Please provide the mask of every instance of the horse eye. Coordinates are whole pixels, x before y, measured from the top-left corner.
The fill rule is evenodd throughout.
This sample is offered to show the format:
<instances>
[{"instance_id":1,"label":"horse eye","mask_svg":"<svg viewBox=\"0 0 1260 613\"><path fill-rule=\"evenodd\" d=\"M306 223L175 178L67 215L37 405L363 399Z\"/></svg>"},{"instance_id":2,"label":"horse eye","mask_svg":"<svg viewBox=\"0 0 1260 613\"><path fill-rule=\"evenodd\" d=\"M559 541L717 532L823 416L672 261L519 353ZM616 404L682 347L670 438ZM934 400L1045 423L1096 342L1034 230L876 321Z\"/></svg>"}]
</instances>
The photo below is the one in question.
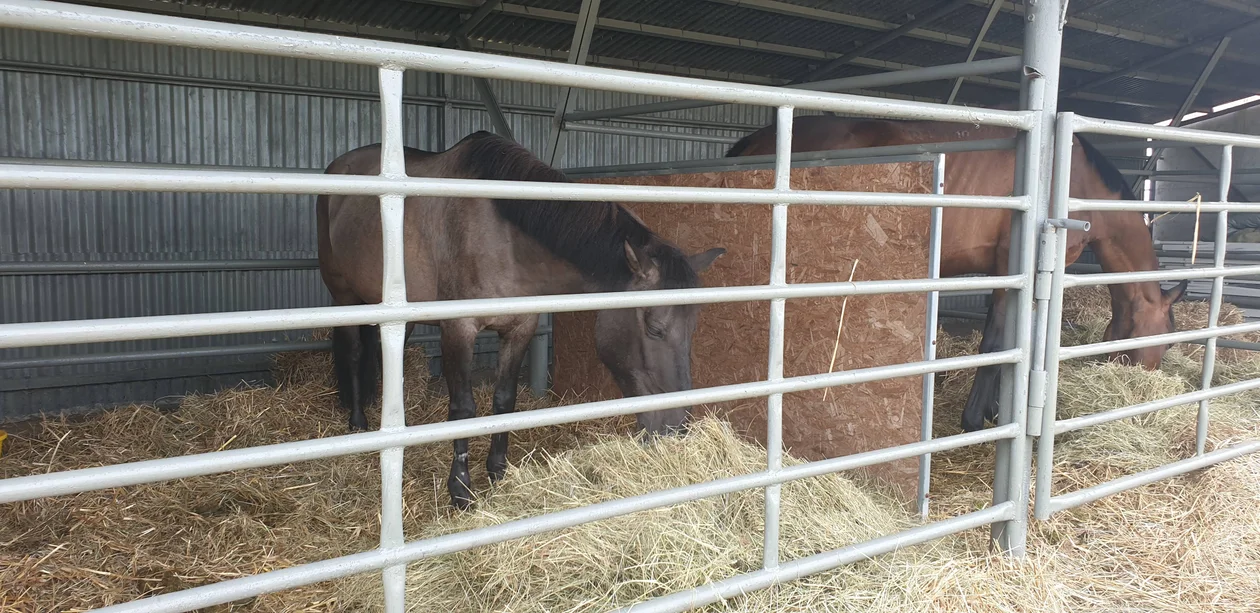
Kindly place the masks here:
<instances>
[{"instance_id":1,"label":"horse eye","mask_svg":"<svg viewBox=\"0 0 1260 613\"><path fill-rule=\"evenodd\" d=\"M664 336L664 331L660 328L652 324L647 325L646 332L650 337L658 339L662 339Z\"/></svg>"}]
</instances>

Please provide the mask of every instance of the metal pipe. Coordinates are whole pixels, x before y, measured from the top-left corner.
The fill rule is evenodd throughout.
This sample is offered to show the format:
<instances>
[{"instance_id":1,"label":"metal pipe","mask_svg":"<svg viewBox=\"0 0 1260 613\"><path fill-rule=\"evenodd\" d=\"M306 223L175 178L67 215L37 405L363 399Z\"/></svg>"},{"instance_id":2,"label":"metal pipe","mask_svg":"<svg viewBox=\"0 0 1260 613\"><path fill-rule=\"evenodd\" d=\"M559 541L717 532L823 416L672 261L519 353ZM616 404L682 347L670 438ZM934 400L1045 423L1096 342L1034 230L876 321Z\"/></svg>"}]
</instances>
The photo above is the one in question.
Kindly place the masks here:
<instances>
[{"instance_id":1,"label":"metal pipe","mask_svg":"<svg viewBox=\"0 0 1260 613\"><path fill-rule=\"evenodd\" d=\"M1206 279L1220 276L1231 277L1255 275L1260 274L1260 265L1250 265L1250 266L1220 267L1215 266L1189 269L1167 269L1148 271L1117 273L1106 273L1079 275L1065 275L1065 287L1069 287L1180 280Z\"/></svg>"},{"instance_id":2,"label":"metal pipe","mask_svg":"<svg viewBox=\"0 0 1260 613\"><path fill-rule=\"evenodd\" d=\"M1015 138L927 143L823 151L795 152L791 157L794 168L801 162L841 160L857 160L863 163L885 163L885 159L906 155L932 155L943 153L1003 150L1013 149L1017 143ZM620 176L634 173L658 171L662 174L673 174L689 170L704 171L725 167L735 170L775 163L776 157L772 154L765 155L727 157L712 159L684 160L677 161L597 166L564 169L565 174L571 178L601 176Z\"/></svg>"},{"instance_id":3,"label":"metal pipe","mask_svg":"<svg viewBox=\"0 0 1260 613\"><path fill-rule=\"evenodd\" d=\"M598 503L475 529L410 542L401 548L390 550L378 549L161 595L97 610L101 613L172 613L198 609L246 598L457 552L633 513L790 481L836 473L913 456L923 442L789 467L776 474L764 472L738 476ZM904 546L961 531L1009 516L1013 509L1006 506L991 508L876 541L877 545L898 544ZM934 443L946 443L941 449L957 448L964 438L974 445L1011 435L1009 430L998 432L991 430L941 439ZM844 560L855 554L847 548L843 552Z\"/></svg>"},{"instance_id":4,"label":"metal pipe","mask_svg":"<svg viewBox=\"0 0 1260 613\"><path fill-rule=\"evenodd\" d=\"M1118 212L1123 211L1158 213L1159 212L1198 213L1215 213L1227 210L1236 213L1260 213L1260 203L1213 203L1207 202L1200 204L1189 202L1110 200L1095 200L1069 199L1069 210L1074 212L1087 211Z\"/></svg>"},{"instance_id":5,"label":"metal pipe","mask_svg":"<svg viewBox=\"0 0 1260 613\"><path fill-rule=\"evenodd\" d=\"M1041 0L1025 4L1025 30L1024 107L1035 113L1038 119L1025 135L1023 165L1017 174L1024 180L1015 186L1030 199L1030 208L1011 218L1019 220L1018 234L1012 229L1011 270L1025 276L1027 281L1008 305L1005 329L1012 337L1022 357L1016 366L1004 369L1009 375L1011 394L1008 422L999 414L999 423L1014 423L1020 427L1021 433L1007 442L1008 483L1003 498L1012 502L1017 511L1011 521L993 525L993 536L998 546L1012 556L1021 557L1025 554L1028 516L1032 442L1028 434L1030 377L1033 345L1034 291L1037 273L1038 235L1049 217L1056 113L1057 109L1063 21L1066 17L1066 3L1062 0ZM995 503L1002 493L995 482Z\"/></svg>"},{"instance_id":6,"label":"metal pipe","mask_svg":"<svg viewBox=\"0 0 1260 613\"><path fill-rule=\"evenodd\" d=\"M405 305L407 300L404 241L404 196L396 194L380 195L380 216L382 235L382 264L381 287L382 304L394 306ZM402 105L403 71L382 67L379 71L379 87L381 99L381 121L380 176L384 179L398 179L407 177L404 151ZM403 361L406 321L382 323L379 328L382 357L382 386L380 428L383 432L398 431L405 427ZM403 474L403 447L393 447L380 450L381 507L379 544L382 550L401 547L404 543L402 486ZM404 613L405 608L406 565L392 565L382 570L385 613ZM374 359L373 355L362 359Z\"/></svg>"},{"instance_id":7,"label":"metal pipe","mask_svg":"<svg viewBox=\"0 0 1260 613\"><path fill-rule=\"evenodd\" d=\"M261 259L164 261L96 261L74 262L0 262L0 276L82 274L121 274L144 273L199 272L290 270L306 270L319 269L318 260L314 258L297 259Z\"/></svg>"},{"instance_id":8,"label":"metal pipe","mask_svg":"<svg viewBox=\"0 0 1260 613\"><path fill-rule=\"evenodd\" d=\"M661 130L615 126L610 126L567 122L566 129L570 131L636 137L659 138L669 140L729 144L733 144L740 139L736 137L680 132L669 132Z\"/></svg>"},{"instance_id":9,"label":"metal pipe","mask_svg":"<svg viewBox=\"0 0 1260 613\"><path fill-rule=\"evenodd\" d=\"M1078 115L1076 119L1077 133L1091 133L1136 138L1147 138L1206 145L1232 145L1251 148L1260 148L1260 136L1245 135L1207 130L1193 130L1087 117Z\"/></svg>"},{"instance_id":10,"label":"metal pipe","mask_svg":"<svg viewBox=\"0 0 1260 613\"><path fill-rule=\"evenodd\" d=\"M841 113L993 125L1026 129L1033 118L1024 112L971 108L839 94L811 92L742 84L738 88L717 81L584 66L560 65L554 62L332 35L281 30L38 0L8 0L0 9L0 20L9 27L215 50L393 67L407 69L647 95L679 97L717 102L773 106L791 105L800 108Z\"/></svg>"},{"instance_id":11,"label":"metal pipe","mask_svg":"<svg viewBox=\"0 0 1260 613\"><path fill-rule=\"evenodd\" d=\"M941 227L944 210L938 207L931 210L929 226L928 278L940 278L941 250ZM925 361L936 360L940 292L929 292L927 296L927 305L924 356ZM933 372L923 375L921 414L921 441L928 441L932 439L932 433L934 409L934 390L935 376ZM917 510L921 521L926 522L929 514L928 503L930 488L931 454L923 454L919 459ZM944 194L945 172L945 154L938 154L933 166L933 193Z\"/></svg>"},{"instance_id":12,"label":"metal pipe","mask_svg":"<svg viewBox=\"0 0 1260 613\"><path fill-rule=\"evenodd\" d=\"M614 613L671 613L690 610L721 601L742 596L748 593L836 568L843 565L861 561L995 522L1008 521L1019 512L1014 504L1009 502L988 508L843 548L816 554L784 564L777 569L756 571L616 610Z\"/></svg>"},{"instance_id":13,"label":"metal pipe","mask_svg":"<svg viewBox=\"0 0 1260 613\"><path fill-rule=\"evenodd\" d=\"M587 58L590 44L596 24L600 0L582 0L566 62L571 65L585 65ZM572 105L572 87L564 86L559 91L559 101L553 114L551 130L544 147L545 152L543 159L548 165L556 166L563 147L563 134L565 130L565 117Z\"/></svg>"},{"instance_id":14,"label":"metal pipe","mask_svg":"<svg viewBox=\"0 0 1260 613\"><path fill-rule=\"evenodd\" d=\"M906 34L922 26L935 21L955 11L970 2L970 0L942 0L926 11L916 16L905 23L827 62L822 66L812 71L797 81L807 81L825 76L836 69L865 54L880 48L892 42Z\"/></svg>"},{"instance_id":15,"label":"metal pipe","mask_svg":"<svg viewBox=\"0 0 1260 613\"><path fill-rule=\"evenodd\" d=\"M760 381L601 401L406 427L400 430L368 432L191 455L10 478L0 480L0 504L154 482L379 451L392 447L405 447L589 420L662 410L684 406L764 397L774 393L792 393L921 374L1013 362L1019 358L1017 350L968 356L787 378L777 382ZM914 451L904 457L920 455L924 449L941 450L931 445L954 439L950 437L926 443L912 443ZM996 428L1008 436L1012 429Z\"/></svg>"},{"instance_id":16,"label":"metal pipe","mask_svg":"<svg viewBox=\"0 0 1260 613\"><path fill-rule=\"evenodd\" d=\"M773 204L786 197L789 204L876 206L952 206L978 208L1023 208L1027 199L1017 197L939 196L928 194L804 191L781 194L761 189L642 186L439 178L414 178L396 179L359 175L317 175L294 173L201 172L172 170L160 171L137 171L126 168L100 168L80 169L27 165L0 165L0 188L135 191L319 194L378 196L382 194L459 198L490 198L520 200L596 201L615 202L684 202L722 204Z\"/></svg>"},{"instance_id":17,"label":"metal pipe","mask_svg":"<svg viewBox=\"0 0 1260 613\"><path fill-rule=\"evenodd\" d=\"M1228 211L1217 212L1216 229L1213 248L1213 268L1225 269L1228 228ZM1233 162L1233 145L1227 145L1223 147L1220 168L1219 202L1228 203ZM1205 398L1199 402L1196 429L1196 455L1204 455L1206 446L1210 415L1209 400ZM1206 390L1211 388L1214 374L1217 345L1217 337L1210 337L1206 341L1202 367L1201 389ZM1209 314L1207 325L1209 329L1218 327L1224 287L1224 276L1217 276L1213 280L1209 304ZM1218 59L1220 50L1213 57Z\"/></svg>"},{"instance_id":18,"label":"metal pipe","mask_svg":"<svg viewBox=\"0 0 1260 613\"><path fill-rule=\"evenodd\" d=\"M1127 339L1108 341L1068 347L1063 347L1060 351L1060 359L1066 360L1140 348L1198 340L1260 331L1260 321L1214 328L1191 330Z\"/></svg>"},{"instance_id":19,"label":"metal pipe","mask_svg":"<svg viewBox=\"0 0 1260 613\"><path fill-rule=\"evenodd\" d=\"M528 357L529 361L529 387L536 398L544 398L549 388L549 339L553 336L551 323L553 319L551 314L539 314L539 325L538 330L530 342Z\"/></svg>"},{"instance_id":20,"label":"metal pipe","mask_svg":"<svg viewBox=\"0 0 1260 613\"><path fill-rule=\"evenodd\" d=\"M997 15L1001 10L1004 0L991 0L991 5L985 19L970 46L966 62L972 62ZM963 76L956 79L946 100L946 104L954 104L956 98L964 81Z\"/></svg>"},{"instance_id":21,"label":"metal pipe","mask_svg":"<svg viewBox=\"0 0 1260 613\"><path fill-rule=\"evenodd\" d=\"M1176 462L1128 476L1115 479L1102 484L1054 497L1051 502L1051 513L1080 506L1114 494L1178 476L1252 453L1260 451L1260 441L1247 441L1230 447Z\"/></svg>"},{"instance_id":22,"label":"metal pipe","mask_svg":"<svg viewBox=\"0 0 1260 613\"><path fill-rule=\"evenodd\" d=\"M1260 388L1260 379L1252 379L1213 388L1207 388L1156 400L1054 422L1053 433L1057 435L1125 419L1141 416L1179 406L1183 406L1216 398Z\"/></svg>"},{"instance_id":23,"label":"metal pipe","mask_svg":"<svg viewBox=\"0 0 1260 613\"><path fill-rule=\"evenodd\" d=\"M776 158L774 190L780 193L790 192L793 113L793 107L779 107L776 113ZM786 288L788 204L775 204L772 209L771 256L769 286ZM777 299L770 302L767 381L779 381L783 379L785 334L784 335L785 300ZM766 488L764 499L764 530L763 569L773 569L779 565L779 531L780 487L776 484ZM767 397L767 472L773 474L782 469L782 394L772 394Z\"/></svg>"},{"instance_id":24,"label":"metal pipe","mask_svg":"<svg viewBox=\"0 0 1260 613\"><path fill-rule=\"evenodd\" d=\"M6 348L179 337L359 325L372 325L397 321L436 321L466 317L555 312L573 312L671 305L821 297L974 289L1017 288L1027 281L1021 276L985 277L795 284L784 287L740 286L565 295L454 300L411 303L402 306L376 305L227 312L220 313L5 324L0 324L0 349Z\"/></svg>"},{"instance_id":25,"label":"metal pipe","mask_svg":"<svg viewBox=\"0 0 1260 613\"><path fill-rule=\"evenodd\" d=\"M921 82L995 74L1020 70L1023 61L1021 56L1009 56L975 62L926 67L804 83L784 85L785 88L814 91L839 92ZM566 117L567 121L595 120L709 107L724 104L711 102L687 100L676 100L604 109L571 112Z\"/></svg>"},{"instance_id":26,"label":"metal pipe","mask_svg":"<svg viewBox=\"0 0 1260 613\"><path fill-rule=\"evenodd\" d=\"M1039 358L1044 370L1041 413L1036 423L1029 426L1038 428L1034 513L1036 519L1045 520L1050 516L1049 506L1052 494L1059 374L1061 361L1063 296L1067 247L1067 227L1056 227L1054 257L1051 273L1044 337ZM1056 127L1055 158L1051 191L1051 218L1068 219L1067 203L1071 181L1071 170L1076 114L1069 112L1059 114ZM1047 267L1042 263L1038 268L1043 270Z\"/></svg>"}]
</instances>

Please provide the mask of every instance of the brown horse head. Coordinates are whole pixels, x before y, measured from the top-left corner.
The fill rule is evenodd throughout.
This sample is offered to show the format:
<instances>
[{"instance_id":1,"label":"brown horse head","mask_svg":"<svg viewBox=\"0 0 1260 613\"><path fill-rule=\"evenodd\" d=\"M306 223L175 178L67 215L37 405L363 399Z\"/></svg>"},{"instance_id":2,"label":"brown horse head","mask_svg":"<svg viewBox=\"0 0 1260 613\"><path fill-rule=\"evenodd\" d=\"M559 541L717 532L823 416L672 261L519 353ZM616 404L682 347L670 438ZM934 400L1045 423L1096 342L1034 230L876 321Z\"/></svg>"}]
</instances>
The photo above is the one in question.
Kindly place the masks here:
<instances>
[{"instance_id":1,"label":"brown horse head","mask_svg":"<svg viewBox=\"0 0 1260 613\"><path fill-rule=\"evenodd\" d=\"M632 309L603 310L597 313L595 335L598 355L610 372L624 396L628 397L691 389L691 342L699 311L699 305L673 305ZM700 286L698 275L709 267L726 249L716 248L689 256L662 240L652 236L646 244L639 246L624 241L623 247L629 280L623 290L644 290L692 288ZM660 435L682 430L690 416L691 406L637 415L638 426L650 435Z\"/></svg>"},{"instance_id":2,"label":"brown horse head","mask_svg":"<svg viewBox=\"0 0 1260 613\"><path fill-rule=\"evenodd\" d=\"M1154 296L1148 299L1131 301L1129 308L1118 309L1113 306L1113 316L1104 333L1103 340L1107 341L1157 335L1170 333L1176 330L1172 306L1183 298L1188 284L1188 279L1167 290L1154 292ZM1148 370L1155 370L1159 368L1163 357L1171 345L1164 344L1108 354L1108 359L1122 363L1139 365ZM1113 299L1113 305L1120 301ZM1113 286L1113 294L1117 289Z\"/></svg>"}]
</instances>

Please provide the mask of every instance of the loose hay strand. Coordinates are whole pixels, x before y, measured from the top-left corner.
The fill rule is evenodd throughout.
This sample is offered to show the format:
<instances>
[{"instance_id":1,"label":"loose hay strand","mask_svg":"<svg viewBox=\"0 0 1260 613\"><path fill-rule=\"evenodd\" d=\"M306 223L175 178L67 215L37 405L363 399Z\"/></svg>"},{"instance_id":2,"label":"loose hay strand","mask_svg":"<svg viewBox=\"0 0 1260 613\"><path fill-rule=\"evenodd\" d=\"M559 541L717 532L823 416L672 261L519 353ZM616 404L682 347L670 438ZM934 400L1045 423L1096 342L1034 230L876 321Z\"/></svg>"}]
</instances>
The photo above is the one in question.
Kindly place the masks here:
<instances>
[{"instance_id":1,"label":"loose hay strand","mask_svg":"<svg viewBox=\"0 0 1260 613\"><path fill-rule=\"evenodd\" d=\"M838 321L838 327L828 369L828 373L833 373L840 343L849 296L845 296L842 302L841 312ZM850 276L848 281L852 283L855 277L856 270L860 257L854 260ZM827 399L828 393L830 388L824 388L823 401Z\"/></svg>"}]
</instances>

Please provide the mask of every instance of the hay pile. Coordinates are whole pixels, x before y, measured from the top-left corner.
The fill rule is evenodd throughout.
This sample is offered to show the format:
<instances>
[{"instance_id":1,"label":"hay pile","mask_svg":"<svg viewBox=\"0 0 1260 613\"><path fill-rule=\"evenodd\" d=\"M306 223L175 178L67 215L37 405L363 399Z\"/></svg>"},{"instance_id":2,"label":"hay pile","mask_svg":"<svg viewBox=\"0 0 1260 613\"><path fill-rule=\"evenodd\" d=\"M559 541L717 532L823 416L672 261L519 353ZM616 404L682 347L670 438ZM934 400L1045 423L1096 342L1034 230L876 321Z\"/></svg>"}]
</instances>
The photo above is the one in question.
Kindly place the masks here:
<instances>
[{"instance_id":1,"label":"hay pile","mask_svg":"<svg viewBox=\"0 0 1260 613\"><path fill-rule=\"evenodd\" d=\"M43 613L87 609L372 548L378 540L379 478L377 454L366 454L295 465L280 466L0 506L0 611ZM79 420L49 419L12 427L0 463L0 478L346 434L346 415L336 405L329 354L286 354L278 360L275 386L242 387L215 394L185 397L177 411L167 413L145 406L126 407ZM411 511L407 519L412 534L448 509L445 479L451 458L449 444L408 448L405 458L404 492ZM511 436L513 462L537 447L560 450L626 425L622 420L605 420L519 432ZM348 611L344 596L335 585L320 585L263 597L233 611ZM407 422L413 424L444 421L447 410L444 384L412 376L406 390ZM471 468L476 485L485 487L484 461L488 439L473 439ZM525 410L559 403L536 399L522 392L517 408ZM409 374L426 364L424 355L412 348L407 357ZM491 389L477 389L478 406L488 413Z\"/></svg>"},{"instance_id":2,"label":"hay pile","mask_svg":"<svg viewBox=\"0 0 1260 613\"><path fill-rule=\"evenodd\" d=\"M1028 557L1018 561L990 554L984 528L723 603L709 611L1169 611L1255 611L1260 577L1260 457L1251 457L1116 496L1032 525ZM87 608L371 548L376 544L379 488L375 454L249 471L0 507L0 611L57 611ZM599 611L758 568L761 559L762 493L755 491L681 505L410 564L408 598L413 611ZM513 436L512 468L470 513L452 514L446 506L445 479L450 458L448 445L408 449L405 469L406 531L410 540L761 469L765 451L733 436L728 425L706 418L685 439L669 439L646 446L623 436L631 420L624 419L527 431ZM48 420L11 436L0 477L344 433L344 414L336 409L327 355L288 356L277 368L277 387L242 388L211 396L190 397L172 414L135 406L76 422ZM917 521L904 505L855 475L835 475L786 485L783 492L782 555L793 558L904 529ZM1056 449L1056 491L1075 489L1192 454L1194 406L1072 433ZM1197 385L1199 367L1178 347L1160 372L1087 361L1064 364L1060 406L1062 416L1078 415L1186 391ZM935 455L931 517L940 519L983 508L991 499L992 446L982 446ZM237 603L232 611L374 611L380 608L379 577L372 574ZM1210 447L1260 435L1259 395L1214 401ZM956 434L971 372L938 376L937 435ZM444 388L416 378L406 390L409 424L445 419ZM1260 359L1238 351L1219 361L1219 383L1260 376ZM1071 325L1101 333L1107 310L1076 305ZM980 338L941 335L940 356L971 354ZM474 480L483 487L486 440L474 440ZM1192 308L1178 307L1181 328L1197 325ZM522 410L548 404L522 396ZM478 402L488 406L488 390L481 389Z\"/></svg>"}]
</instances>

